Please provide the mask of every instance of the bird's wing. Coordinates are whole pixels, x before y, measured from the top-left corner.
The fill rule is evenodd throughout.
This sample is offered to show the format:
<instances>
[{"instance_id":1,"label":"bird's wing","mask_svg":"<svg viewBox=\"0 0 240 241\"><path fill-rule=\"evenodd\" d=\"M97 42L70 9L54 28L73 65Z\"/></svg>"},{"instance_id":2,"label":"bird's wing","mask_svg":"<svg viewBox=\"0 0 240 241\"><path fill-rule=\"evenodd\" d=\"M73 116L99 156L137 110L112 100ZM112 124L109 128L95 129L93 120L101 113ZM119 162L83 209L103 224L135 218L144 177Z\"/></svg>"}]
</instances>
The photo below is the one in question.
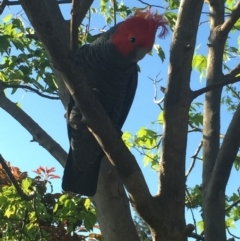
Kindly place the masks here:
<instances>
[{"instance_id":1,"label":"bird's wing","mask_svg":"<svg viewBox=\"0 0 240 241\"><path fill-rule=\"evenodd\" d=\"M119 120L118 124L121 129L127 117L133 102L135 95L137 87L138 81L138 72L137 65L135 65L135 69L132 76L130 82L129 80L128 88L126 96L124 103L124 108L122 112L122 114Z\"/></svg>"}]
</instances>

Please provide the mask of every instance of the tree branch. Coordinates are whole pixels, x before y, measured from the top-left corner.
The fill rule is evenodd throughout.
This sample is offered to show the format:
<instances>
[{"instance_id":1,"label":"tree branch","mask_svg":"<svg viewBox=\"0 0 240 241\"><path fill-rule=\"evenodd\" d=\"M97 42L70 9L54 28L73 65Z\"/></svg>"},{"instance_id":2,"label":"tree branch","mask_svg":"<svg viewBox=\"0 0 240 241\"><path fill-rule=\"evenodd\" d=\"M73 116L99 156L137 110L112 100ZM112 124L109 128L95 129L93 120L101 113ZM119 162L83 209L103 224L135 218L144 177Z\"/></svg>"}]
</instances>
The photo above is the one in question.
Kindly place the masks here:
<instances>
[{"instance_id":1,"label":"tree branch","mask_svg":"<svg viewBox=\"0 0 240 241\"><path fill-rule=\"evenodd\" d=\"M83 20L92 3L93 3L93 0L72 0L72 8L71 12L72 16L70 24L70 49L74 52L76 52L78 48L78 28L81 23Z\"/></svg>"},{"instance_id":2,"label":"tree branch","mask_svg":"<svg viewBox=\"0 0 240 241\"><path fill-rule=\"evenodd\" d=\"M227 37L229 33L239 18L240 16L240 2L239 0L233 9L230 15L229 16L221 26L220 31L220 36L224 36Z\"/></svg>"},{"instance_id":3,"label":"tree branch","mask_svg":"<svg viewBox=\"0 0 240 241\"><path fill-rule=\"evenodd\" d=\"M206 239L204 237L200 235L195 233L191 233L188 237L195 238L193 239L199 240L203 240L203 241Z\"/></svg>"},{"instance_id":4,"label":"tree branch","mask_svg":"<svg viewBox=\"0 0 240 241\"><path fill-rule=\"evenodd\" d=\"M160 8L165 9L166 9L166 8L159 5L156 5L150 4L144 1L140 0L138 0L139 2L151 8L152 7Z\"/></svg>"},{"instance_id":5,"label":"tree branch","mask_svg":"<svg viewBox=\"0 0 240 241\"><path fill-rule=\"evenodd\" d=\"M230 235L234 238L231 238L226 241L235 241L235 239L240 239L240 236L237 236L231 233L228 227L226 227L227 231L229 234Z\"/></svg>"},{"instance_id":6,"label":"tree branch","mask_svg":"<svg viewBox=\"0 0 240 241\"><path fill-rule=\"evenodd\" d=\"M14 6L22 4L19 2L21 1L15 1L3 0L0 4L0 15L2 14L6 6ZM60 4L66 4L71 3L71 0L58 0L57 3Z\"/></svg>"},{"instance_id":7,"label":"tree branch","mask_svg":"<svg viewBox=\"0 0 240 241\"><path fill-rule=\"evenodd\" d=\"M194 99L200 95L207 92L215 89L220 88L226 85L238 82L239 80L240 82L240 76L236 77L236 75L240 74L240 64L239 64L227 74L222 77L222 78L223 79L218 82L213 83L215 84L209 85L203 88L192 92L193 99Z\"/></svg>"},{"instance_id":8,"label":"tree branch","mask_svg":"<svg viewBox=\"0 0 240 241\"><path fill-rule=\"evenodd\" d=\"M217 159L216 164L213 170L211 180L210 178L209 188L208 192L210 196L216 196L220 191L225 190L226 185L229 178L232 166L238 152L240 145L240 104L239 104L235 113L229 126L221 147L219 151Z\"/></svg>"},{"instance_id":9,"label":"tree branch","mask_svg":"<svg viewBox=\"0 0 240 241\"><path fill-rule=\"evenodd\" d=\"M0 107L3 109L19 122L33 137L33 140L37 142L44 148L63 166L64 166L67 158L67 154L66 153L61 146L50 137L37 123L20 108L14 103L9 100L5 95L3 91L3 88L0 84Z\"/></svg>"},{"instance_id":10,"label":"tree branch","mask_svg":"<svg viewBox=\"0 0 240 241\"><path fill-rule=\"evenodd\" d=\"M201 141L194 154L191 158L193 159L191 164L188 170L185 175L186 177L187 178L191 172L195 164L196 160L198 157L198 155L200 151L202 148L202 143L203 145L202 141Z\"/></svg>"},{"instance_id":11,"label":"tree branch","mask_svg":"<svg viewBox=\"0 0 240 241\"><path fill-rule=\"evenodd\" d=\"M230 205L226 208L225 209L226 212L231 210L233 207L237 206L238 203L240 203L240 198L235 201Z\"/></svg>"},{"instance_id":12,"label":"tree branch","mask_svg":"<svg viewBox=\"0 0 240 241\"><path fill-rule=\"evenodd\" d=\"M98 180L98 184L97 193L91 199L96 207L98 216L98 221L100 225L102 232L106 240L123 241L127 240L132 241L140 241L135 227L131 217L131 211L129 205L128 197L124 188L122 184L122 180L120 178L117 174L116 168L104 157L101 164L101 169ZM109 230L116 230L116 227L123 231L118 239L116 236L116 231L112 232ZM115 217L109 223L109 216ZM121 220L121 222L118 221Z\"/></svg>"},{"instance_id":13,"label":"tree branch","mask_svg":"<svg viewBox=\"0 0 240 241\"><path fill-rule=\"evenodd\" d=\"M4 159L0 153L0 163L2 166L7 175L12 183L16 189L18 193L22 198L23 199L27 201L30 201L34 199L36 195L36 193L33 193L35 194L29 196L23 192L23 191L16 180L7 164L6 163Z\"/></svg>"},{"instance_id":14,"label":"tree branch","mask_svg":"<svg viewBox=\"0 0 240 241\"><path fill-rule=\"evenodd\" d=\"M213 189L209 187L211 181L210 181L214 172L213 170L216 164L219 151L220 141L220 112L222 87L205 93L203 126L203 172L202 176L203 182L202 188L203 208L203 217L205 229L205 239L208 240L226 241L225 222L225 194L223 189L214 196L208 191ZM221 30L221 26L224 22L225 8L224 9L225 0L208 0L209 4L210 13L209 17L210 21L210 35L208 39L208 54L206 75L207 87L216 84L225 78L222 71L224 47L227 39L226 35L220 35Z\"/></svg>"},{"instance_id":15,"label":"tree branch","mask_svg":"<svg viewBox=\"0 0 240 241\"><path fill-rule=\"evenodd\" d=\"M42 97L54 100L58 100L61 98L47 95L44 94L39 91L38 90L26 85L22 85L8 84L7 83L0 80L0 84L5 88L3 89L10 88L18 88L26 90L26 89L31 91L37 94Z\"/></svg>"},{"instance_id":16,"label":"tree branch","mask_svg":"<svg viewBox=\"0 0 240 241\"><path fill-rule=\"evenodd\" d=\"M161 185L159 185L159 200L163 203L164 207L162 211L163 215L168 217L173 225L178 218L178 225L174 225L175 233L178 233L180 237L186 224L180 213L184 213L185 203L185 165L188 127L189 109L191 101L191 91L189 87L191 72L191 68L200 16L203 4L203 0L199 1L184 0L180 3L178 16L173 35L171 45L168 78L168 82L165 94L164 109L164 128L161 160L159 177ZM161 233L159 233L158 240L161 240ZM171 211L171 215L169 215L170 209Z\"/></svg>"},{"instance_id":17,"label":"tree branch","mask_svg":"<svg viewBox=\"0 0 240 241\"><path fill-rule=\"evenodd\" d=\"M236 77L232 77L225 75L223 78L223 80L219 82L213 84L192 92L192 99L194 99L203 94L210 91L220 88L229 84L232 84L237 82L240 81L240 76Z\"/></svg>"}]
</instances>

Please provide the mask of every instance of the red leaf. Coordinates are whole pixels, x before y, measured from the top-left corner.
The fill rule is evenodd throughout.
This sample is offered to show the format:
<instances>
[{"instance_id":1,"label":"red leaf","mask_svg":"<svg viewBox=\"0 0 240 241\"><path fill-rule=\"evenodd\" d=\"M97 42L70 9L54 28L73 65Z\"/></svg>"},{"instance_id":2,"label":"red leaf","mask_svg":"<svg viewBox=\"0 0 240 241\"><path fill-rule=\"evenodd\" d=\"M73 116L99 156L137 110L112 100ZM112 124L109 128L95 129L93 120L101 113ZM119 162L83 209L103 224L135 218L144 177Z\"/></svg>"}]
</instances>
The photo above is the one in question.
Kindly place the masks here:
<instances>
[{"instance_id":1,"label":"red leaf","mask_svg":"<svg viewBox=\"0 0 240 241\"><path fill-rule=\"evenodd\" d=\"M45 173L45 169L41 166L37 169L39 169L43 172Z\"/></svg>"},{"instance_id":2,"label":"red leaf","mask_svg":"<svg viewBox=\"0 0 240 241\"><path fill-rule=\"evenodd\" d=\"M57 179L62 178L60 176L51 174L49 176L50 179Z\"/></svg>"},{"instance_id":3,"label":"red leaf","mask_svg":"<svg viewBox=\"0 0 240 241\"><path fill-rule=\"evenodd\" d=\"M55 167L53 167L49 169L47 168L46 167L47 173L50 173L55 171Z\"/></svg>"},{"instance_id":4,"label":"red leaf","mask_svg":"<svg viewBox=\"0 0 240 241\"><path fill-rule=\"evenodd\" d=\"M34 170L32 171L38 174L40 174L42 173L38 170L40 169L35 169L37 170Z\"/></svg>"}]
</instances>

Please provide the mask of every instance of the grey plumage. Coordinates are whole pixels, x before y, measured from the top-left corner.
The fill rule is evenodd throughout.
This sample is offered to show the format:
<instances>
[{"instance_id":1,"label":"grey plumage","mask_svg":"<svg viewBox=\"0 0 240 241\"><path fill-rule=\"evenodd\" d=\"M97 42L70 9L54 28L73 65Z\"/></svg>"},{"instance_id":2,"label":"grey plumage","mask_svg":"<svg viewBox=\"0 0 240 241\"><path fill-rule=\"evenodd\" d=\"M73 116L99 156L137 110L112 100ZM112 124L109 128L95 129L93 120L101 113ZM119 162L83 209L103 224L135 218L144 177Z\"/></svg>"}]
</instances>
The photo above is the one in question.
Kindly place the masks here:
<instances>
[{"instance_id":1,"label":"grey plumage","mask_svg":"<svg viewBox=\"0 0 240 241\"><path fill-rule=\"evenodd\" d=\"M111 41L111 37L114 33L117 27L115 26L91 44L82 46L76 54L76 64L82 66L88 79L88 83L90 87L95 93L117 130L120 131L128 114L130 108L134 97L137 85L137 64L131 61L135 58L134 53L127 56L122 56L117 50ZM101 159L104 155L102 150L95 139L81 120L82 116L80 112L74 103L72 98L68 110L68 128L70 143L70 151L64 173L62 186L64 191L70 191L84 195L91 196L95 194L97 186L97 182Z\"/></svg>"}]
</instances>

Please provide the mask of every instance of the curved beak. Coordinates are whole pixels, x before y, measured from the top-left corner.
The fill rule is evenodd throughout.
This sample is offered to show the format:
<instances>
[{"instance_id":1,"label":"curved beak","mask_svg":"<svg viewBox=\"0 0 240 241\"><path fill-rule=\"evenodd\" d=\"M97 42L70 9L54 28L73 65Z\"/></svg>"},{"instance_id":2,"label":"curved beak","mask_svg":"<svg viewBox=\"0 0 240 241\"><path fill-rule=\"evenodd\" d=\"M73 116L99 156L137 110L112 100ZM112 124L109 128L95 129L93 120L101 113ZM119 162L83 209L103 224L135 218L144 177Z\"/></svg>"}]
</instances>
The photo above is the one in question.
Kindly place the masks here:
<instances>
[{"instance_id":1,"label":"curved beak","mask_svg":"<svg viewBox=\"0 0 240 241\"><path fill-rule=\"evenodd\" d=\"M135 59L134 57L133 62L137 62L142 59L144 58L144 57L149 51L144 48L140 48L135 52L136 54L135 55Z\"/></svg>"}]
</instances>

